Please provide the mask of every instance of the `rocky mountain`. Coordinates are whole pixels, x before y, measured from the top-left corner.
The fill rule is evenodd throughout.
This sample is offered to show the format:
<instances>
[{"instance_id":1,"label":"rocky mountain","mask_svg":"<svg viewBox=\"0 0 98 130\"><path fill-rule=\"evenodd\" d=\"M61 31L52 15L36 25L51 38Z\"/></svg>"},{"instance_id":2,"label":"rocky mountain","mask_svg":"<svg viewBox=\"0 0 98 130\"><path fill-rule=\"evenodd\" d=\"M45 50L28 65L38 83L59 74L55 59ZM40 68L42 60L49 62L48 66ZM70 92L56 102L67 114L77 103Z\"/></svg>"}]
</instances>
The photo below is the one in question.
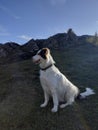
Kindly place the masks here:
<instances>
[{"instance_id":1,"label":"rocky mountain","mask_svg":"<svg viewBox=\"0 0 98 130\"><path fill-rule=\"evenodd\" d=\"M12 61L18 61L27 59L32 57L36 52L37 51L42 48L45 47L52 48L50 49L62 50L66 49L70 47L72 48L72 47L84 45L92 47L90 46L96 46L98 43L98 38L95 34L95 36L91 36L87 35L78 36L74 33L72 29L69 29L67 33L59 33L50 37L46 39L38 39L36 40L32 39L23 45L19 45L18 43L12 42L8 42L4 44L0 44L0 64L7 62L8 63Z\"/></svg>"}]
</instances>

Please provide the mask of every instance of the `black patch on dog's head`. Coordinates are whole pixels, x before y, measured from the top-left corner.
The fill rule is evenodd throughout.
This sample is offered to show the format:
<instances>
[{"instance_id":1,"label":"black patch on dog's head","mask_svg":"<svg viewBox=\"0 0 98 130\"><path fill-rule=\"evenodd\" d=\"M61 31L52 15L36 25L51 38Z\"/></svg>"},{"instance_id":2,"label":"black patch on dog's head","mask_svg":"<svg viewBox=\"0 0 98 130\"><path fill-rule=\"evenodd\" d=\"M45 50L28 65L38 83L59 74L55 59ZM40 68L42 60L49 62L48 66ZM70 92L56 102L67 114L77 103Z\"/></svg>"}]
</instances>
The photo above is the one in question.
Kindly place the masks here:
<instances>
[{"instance_id":1,"label":"black patch on dog's head","mask_svg":"<svg viewBox=\"0 0 98 130\"><path fill-rule=\"evenodd\" d=\"M39 55L44 59L47 59L47 55L48 51L47 48L43 48L38 54Z\"/></svg>"}]
</instances>

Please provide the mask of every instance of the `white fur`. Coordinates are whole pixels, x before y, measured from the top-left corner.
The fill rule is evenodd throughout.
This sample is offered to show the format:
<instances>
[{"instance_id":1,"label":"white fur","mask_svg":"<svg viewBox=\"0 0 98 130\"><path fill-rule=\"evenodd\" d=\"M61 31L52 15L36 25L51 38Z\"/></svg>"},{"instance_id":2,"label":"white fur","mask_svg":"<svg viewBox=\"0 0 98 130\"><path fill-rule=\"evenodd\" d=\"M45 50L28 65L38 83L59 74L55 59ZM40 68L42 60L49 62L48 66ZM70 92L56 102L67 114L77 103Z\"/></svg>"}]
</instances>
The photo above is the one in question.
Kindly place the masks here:
<instances>
[{"instance_id":1,"label":"white fur","mask_svg":"<svg viewBox=\"0 0 98 130\"><path fill-rule=\"evenodd\" d=\"M53 107L51 111L53 112L57 112L58 110L59 102L67 102L61 105L60 104L60 108L63 108L67 106L67 105L71 105L74 101L76 96L77 97L79 93L79 92L78 88L69 81L58 69L55 65L54 65L52 66L46 70L45 71L41 70L40 71L40 80L44 93L44 99L45 99L43 104L41 104L41 107L43 107L47 106L48 102L50 97L52 97L53 101ZM41 56L36 54L33 58L33 60L34 62L39 61L39 66L42 68L44 68L50 65L55 63L50 53L50 51L47 56L47 59L43 59ZM87 94L83 94L82 92L81 96L85 96L89 95L89 93Z\"/></svg>"}]
</instances>

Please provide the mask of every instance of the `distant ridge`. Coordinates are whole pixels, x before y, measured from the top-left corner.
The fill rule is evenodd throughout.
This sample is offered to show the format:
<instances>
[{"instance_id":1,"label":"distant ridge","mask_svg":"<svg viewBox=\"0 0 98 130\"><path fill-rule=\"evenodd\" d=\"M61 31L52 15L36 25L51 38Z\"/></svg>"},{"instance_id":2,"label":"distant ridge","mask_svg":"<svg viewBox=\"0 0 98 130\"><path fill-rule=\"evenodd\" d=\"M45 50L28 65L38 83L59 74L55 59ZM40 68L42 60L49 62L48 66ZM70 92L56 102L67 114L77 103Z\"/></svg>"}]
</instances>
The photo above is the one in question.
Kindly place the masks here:
<instances>
[{"instance_id":1,"label":"distant ridge","mask_svg":"<svg viewBox=\"0 0 98 130\"><path fill-rule=\"evenodd\" d=\"M36 40L32 39L26 43L22 45L17 44L19 43L12 42L8 42L4 44L0 44L0 63L4 63L4 60L5 58L7 62L15 61L19 61L27 59L32 57L36 52L37 51L42 48L45 47L47 47L51 49L62 50L66 49L70 47L72 48L73 46L73 48L77 46L77 47L82 45L91 46L97 46L98 44L98 36L96 33L95 36L87 35L77 36L71 28L66 32L68 33L59 33L50 37L46 39L38 39Z\"/></svg>"}]
</instances>

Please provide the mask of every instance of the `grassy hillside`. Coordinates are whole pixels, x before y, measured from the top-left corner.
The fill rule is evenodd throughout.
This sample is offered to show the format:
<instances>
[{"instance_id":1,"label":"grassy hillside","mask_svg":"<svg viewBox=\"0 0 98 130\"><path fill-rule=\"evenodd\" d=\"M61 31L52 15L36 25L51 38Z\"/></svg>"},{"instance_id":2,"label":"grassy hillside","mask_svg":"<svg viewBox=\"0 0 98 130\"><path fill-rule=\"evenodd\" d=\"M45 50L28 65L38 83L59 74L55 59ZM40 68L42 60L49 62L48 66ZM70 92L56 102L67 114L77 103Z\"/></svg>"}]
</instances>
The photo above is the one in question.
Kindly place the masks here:
<instances>
[{"instance_id":1,"label":"grassy hillside","mask_svg":"<svg viewBox=\"0 0 98 130\"><path fill-rule=\"evenodd\" d=\"M65 109L61 109L56 113L51 113L50 111L52 106L52 102L50 102L48 106L46 108L42 109L38 106L43 102L43 92L38 78L39 74L38 72L39 68L32 63L32 60L28 60L11 64L5 65L0 66L0 130L98 130L98 75L98 49L94 48L95 47L91 48L85 46L85 48L81 46L81 47L67 49L61 52L62 51L52 51L52 54L56 62L56 64L59 68L73 83L79 87L82 92L86 87L90 87L94 89L96 93L96 95L91 96L86 99L87 100L78 101L78 100L71 106L66 107Z\"/></svg>"}]
</instances>

